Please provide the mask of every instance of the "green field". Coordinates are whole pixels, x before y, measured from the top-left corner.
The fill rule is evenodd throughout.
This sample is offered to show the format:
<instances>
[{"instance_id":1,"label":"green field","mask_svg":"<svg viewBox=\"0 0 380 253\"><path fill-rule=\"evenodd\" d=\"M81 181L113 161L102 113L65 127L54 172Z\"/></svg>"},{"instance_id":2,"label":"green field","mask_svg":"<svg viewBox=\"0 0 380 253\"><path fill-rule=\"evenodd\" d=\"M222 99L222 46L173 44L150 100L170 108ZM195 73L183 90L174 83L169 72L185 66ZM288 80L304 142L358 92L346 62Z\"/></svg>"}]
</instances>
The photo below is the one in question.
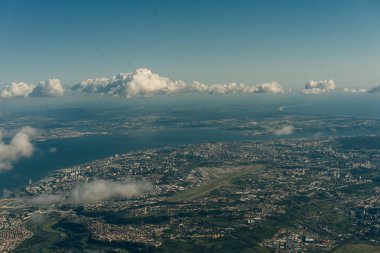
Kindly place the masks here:
<instances>
[{"instance_id":1,"label":"green field","mask_svg":"<svg viewBox=\"0 0 380 253\"><path fill-rule=\"evenodd\" d=\"M59 215L53 214L55 215L49 215L45 217L43 221L36 223L32 222L28 224L28 228L32 231L34 235L29 239L25 241L16 249L13 252L21 253L22 252L28 253L33 252L40 253L51 252L51 246L58 241L62 239L66 235L57 231L52 228L60 219Z\"/></svg>"},{"instance_id":2,"label":"green field","mask_svg":"<svg viewBox=\"0 0 380 253\"><path fill-rule=\"evenodd\" d=\"M71 252L76 253L94 250L96 252L107 252L107 250L117 250L117 252L137 252L123 249L126 245L110 244L89 240L89 233L85 224L74 223L66 219L66 217L57 213L45 214L40 220L36 219L28 224L28 228L33 232L34 236L26 240L14 250L11 252L22 253L37 253L60 252Z\"/></svg>"},{"instance_id":3,"label":"green field","mask_svg":"<svg viewBox=\"0 0 380 253\"><path fill-rule=\"evenodd\" d=\"M332 252L337 253L358 253L356 252L365 253L380 253L380 246L375 246L367 244L346 244L344 245L339 247L335 250Z\"/></svg>"}]
</instances>

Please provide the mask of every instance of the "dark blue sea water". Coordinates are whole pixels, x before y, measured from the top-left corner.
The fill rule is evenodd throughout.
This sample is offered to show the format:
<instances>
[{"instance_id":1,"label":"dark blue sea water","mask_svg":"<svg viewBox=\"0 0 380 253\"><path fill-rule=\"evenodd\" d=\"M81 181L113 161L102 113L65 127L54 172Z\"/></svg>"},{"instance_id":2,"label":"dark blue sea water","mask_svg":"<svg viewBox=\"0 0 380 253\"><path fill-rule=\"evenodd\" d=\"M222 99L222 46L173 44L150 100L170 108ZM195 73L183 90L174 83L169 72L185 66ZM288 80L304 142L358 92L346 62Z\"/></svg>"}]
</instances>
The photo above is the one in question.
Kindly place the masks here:
<instances>
[{"instance_id":1,"label":"dark blue sea water","mask_svg":"<svg viewBox=\"0 0 380 253\"><path fill-rule=\"evenodd\" d=\"M304 96L298 99L300 100L295 99L293 103L289 104L294 105L284 109L291 113L300 113L318 115L318 114L325 115L337 115L353 117L360 118L380 118L380 94L343 94L339 95L327 94L329 95L313 96Z\"/></svg>"}]
</instances>

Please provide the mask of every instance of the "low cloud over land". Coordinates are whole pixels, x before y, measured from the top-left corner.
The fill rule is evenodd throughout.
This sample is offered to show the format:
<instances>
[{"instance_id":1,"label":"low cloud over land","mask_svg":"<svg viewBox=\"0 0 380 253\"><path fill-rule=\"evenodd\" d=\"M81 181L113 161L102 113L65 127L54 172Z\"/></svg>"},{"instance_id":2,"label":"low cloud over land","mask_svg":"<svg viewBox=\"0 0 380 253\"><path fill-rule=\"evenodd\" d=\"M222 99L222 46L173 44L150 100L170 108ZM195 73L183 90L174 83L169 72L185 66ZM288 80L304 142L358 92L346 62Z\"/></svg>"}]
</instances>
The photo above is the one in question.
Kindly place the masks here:
<instances>
[{"instance_id":1,"label":"low cloud over land","mask_svg":"<svg viewBox=\"0 0 380 253\"><path fill-rule=\"evenodd\" d=\"M279 136L284 135L290 135L294 132L295 128L294 126L285 126L281 128L274 131L274 134Z\"/></svg>"},{"instance_id":2,"label":"low cloud over land","mask_svg":"<svg viewBox=\"0 0 380 253\"><path fill-rule=\"evenodd\" d=\"M30 203L30 204L38 206L49 206L57 203L61 203L63 200L63 196L59 195L49 194L44 194L46 193L42 194L41 194L33 198L29 201Z\"/></svg>"},{"instance_id":3,"label":"low cloud over land","mask_svg":"<svg viewBox=\"0 0 380 253\"><path fill-rule=\"evenodd\" d=\"M153 190L153 186L150 182L144 181L140 182L134 181L128 181L118 182L107 180L95 180L95 181L83 183L78 184L71 192L69 199L76 203L94 203L101 202L106 200L124 198L132 198L140 196L142 194Z\"/></svg>"},{"instance_id":4,"label":"low cloud over land","mask_svg":"<svg viewBox=\"0 0 380 253\"><path fill-rule=\"evenodd\" d=\"M72 190L68 192L59 194L52 194L44 193L34 197L29 202L31 205L43 207L49 207L52 205L66 202L78 204L86 204L97 203L113 199L133 198L137 197L154 189L153 185L147 181L134 181L130 180L122 181L100 180L96 180L89 182L81 182L74 186Z\"/></svg>"},{"instance_id":5,"label":"low cloud over land","mask_svg":"<svg viewBox=\"0 0 380 253\"><path fill-rule=\"evenodd\" d=\"M5 143L3 139L3 133L4 132L0 131L0 172L12 169L13 163L17 162L20 159L24 157L29 157L33 154L34 150L34 145L33 147L32 139L35 137L36 131L34 128L27 126L18 131L11 139L9 143Z\"/></svg>"}]
</instances>

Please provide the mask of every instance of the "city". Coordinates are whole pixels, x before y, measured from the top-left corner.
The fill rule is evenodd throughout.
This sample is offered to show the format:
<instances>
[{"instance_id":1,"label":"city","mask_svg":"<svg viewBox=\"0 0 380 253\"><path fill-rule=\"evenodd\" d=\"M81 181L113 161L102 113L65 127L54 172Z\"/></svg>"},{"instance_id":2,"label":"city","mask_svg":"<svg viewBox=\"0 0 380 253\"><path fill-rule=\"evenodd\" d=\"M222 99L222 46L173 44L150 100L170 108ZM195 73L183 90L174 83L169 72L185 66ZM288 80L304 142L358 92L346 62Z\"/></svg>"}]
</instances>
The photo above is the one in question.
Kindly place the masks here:
<instances>
[{"instance_id":1,"label":"city","mask_svg":"<svg viewBox=\"0 0 380 253\"><path fill-rule=\"evenodd\" d=\"M264 252L302 252L306 250L329 252L354 241L373 247L380 244L378 237L380 230L380 188L377 169L380 159L377 145L364 150L351 148L364 138L378 138L374 137L320 137L311 139L289 139L261 142L211 143L122 154L74 167L60 170L37 182L31 182L20 192L15 192L7 199L1 200L2 228L8 228L0 236L5 251L16 248L15 252L22 252L23 246L34 233L42 233L37 225L25 218L39 216L51 221L49 230L61 232L55 242L65 249L70 249L70 238L77 233L84 238L89 235L89 241L79 247L97 243L103 247L127 248L132 251L152 251L185 249L191 245L201 251L215 252L220 244L226 249L253 247ZM96 180L109 180L123 182L150 182L153 186L150 190L136 197L107 198L80 203L74 200L70 194L79 182L90 182Z\"/></svg>"}]
</instances>

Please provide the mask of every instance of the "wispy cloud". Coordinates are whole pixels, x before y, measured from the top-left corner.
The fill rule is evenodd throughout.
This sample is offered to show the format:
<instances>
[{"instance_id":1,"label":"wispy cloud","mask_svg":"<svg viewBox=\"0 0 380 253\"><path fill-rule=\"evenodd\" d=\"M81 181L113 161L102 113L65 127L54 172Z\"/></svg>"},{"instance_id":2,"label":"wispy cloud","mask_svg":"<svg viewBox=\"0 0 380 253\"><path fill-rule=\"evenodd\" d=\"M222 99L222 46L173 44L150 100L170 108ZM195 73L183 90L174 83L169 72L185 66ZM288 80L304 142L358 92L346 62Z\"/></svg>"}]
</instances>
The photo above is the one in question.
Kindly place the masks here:
<instances>
[{"instance_id":1,"label":"wispy cloud","mask_svg":"<svg viewBox=\"0 0 380 253\"><path fill-rule=\"evenodd\" d=\"M30 199L29 203L33 205L40 206L49 206L54 204L61 203L64 199L62 195L48 194L44 193Z\"/></svg>"},{"instance_id":2,"label":"wispy cloud","mask_svg":"<svg viewBox=\"0 0 380 253\"><path fill-rule=\"evenodd\" d=\"M102 180L101 179L88 182L78 182L70 191L55 194L43 193L30 199L28 204L41 207L50 208L52 205L64 203L85 204L98 203L104 201L115 199L134 198L151 191L154 189L153 185L149 182L144 180L142 181L128 180L122 181Z\"/></svg>"},{"instance_id":3,"label":"wispy cloud","mask_svg":"<svg viewBox=\"0 0 380 253\"><path fill-rule=\"evenodd\" d=\"M376 85L372 87L372 88L367 91L367 93L380 93L380 84L376 84Z\"/></svg>"},{"instance_id":4,"label":"wispy cloud","mask_svg":"<svg viewBox=\"0 0 380 253\"><path fill-rule=\"evenodd\" d=\"M295 127L293 126L283 126L282 128L274 130L273 132L274 134L279 136L284 135L289 135L293 134L293 133L295 129Z\"/></svg>"}]
</instances>

